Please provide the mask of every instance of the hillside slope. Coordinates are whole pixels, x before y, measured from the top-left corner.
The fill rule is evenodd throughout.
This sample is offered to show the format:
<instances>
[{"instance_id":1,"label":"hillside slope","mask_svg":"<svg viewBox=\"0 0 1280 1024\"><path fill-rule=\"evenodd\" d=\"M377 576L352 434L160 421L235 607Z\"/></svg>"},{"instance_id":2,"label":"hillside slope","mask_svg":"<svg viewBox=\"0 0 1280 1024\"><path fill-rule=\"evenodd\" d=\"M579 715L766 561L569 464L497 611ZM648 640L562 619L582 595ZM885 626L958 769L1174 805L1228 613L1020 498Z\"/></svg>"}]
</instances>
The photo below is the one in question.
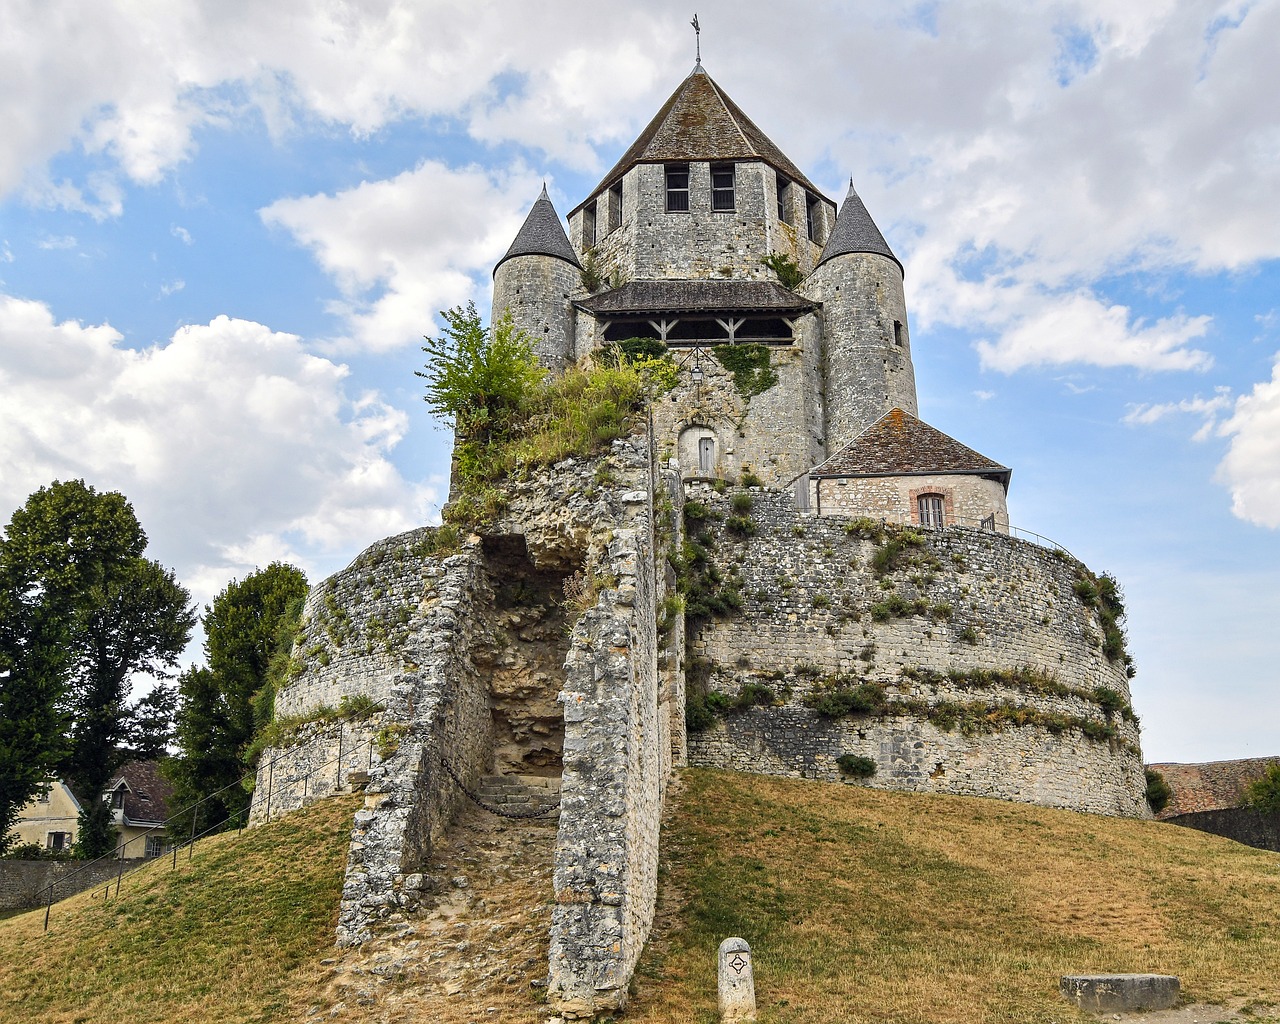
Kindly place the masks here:
<instances>
[{"instance_id":1,"label":"hillside slope","mask_svg":"<svg viewBox=\"0 0 1280 1024\"><path fill-rule=\"evenodd\" d=\"M993 801L890 793L847 786L692 769L673 798L664 838L664 893L655 936L641 963L627 1020L707 1024L715 1019L715 948L725 935L744 935L753 945L762 1024L1013 1022L1039 1024L1085 1019L1057 999L1058 975L1079 971L1159 971L1179 974L1190 999L1258 1008L1280 1004L1280 857L1176 826L1090 816ZM330 945L353 801L327 801L261 828L200 844L194 859L172 872L166 859L126 878L119 899L83 894L55 907L49 935L42 935L39 911L0 923L0 1021L104 1022L498 1020L545 1020L527 944L545 932L545 860L516 863L510 844L542 843L520 834L498 846L492 826L468 819L432 869L445 883L441 908L426 908L400 928L400 941L381 945L364 970ZM471 966L488 946L511 964L489 982ZM376 999L356 1000L344 977L377 978ZM461 872L471 879L465 901L447 880Z\"/></svg>"}]
</instances>

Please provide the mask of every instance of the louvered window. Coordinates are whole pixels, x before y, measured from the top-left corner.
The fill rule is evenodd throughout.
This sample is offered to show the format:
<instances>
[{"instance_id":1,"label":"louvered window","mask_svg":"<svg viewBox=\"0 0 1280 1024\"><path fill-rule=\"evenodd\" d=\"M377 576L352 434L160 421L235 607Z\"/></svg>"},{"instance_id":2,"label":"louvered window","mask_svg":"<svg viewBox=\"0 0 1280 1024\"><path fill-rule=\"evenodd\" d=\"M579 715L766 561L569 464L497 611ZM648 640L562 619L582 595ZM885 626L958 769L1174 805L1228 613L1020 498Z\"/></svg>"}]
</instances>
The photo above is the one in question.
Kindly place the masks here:
<instances>
[{"instance_id":1,"label":"louvered window","mask_svg":"<svg viewBox=\"0 0 1280 1024\"><path fill-rule=\"evenodd\" d=\"M689 164L666 164L665 168L667 200L666 208L668 212L688 212L690 208L689 203Z\"/></svg>"}]
</instances>

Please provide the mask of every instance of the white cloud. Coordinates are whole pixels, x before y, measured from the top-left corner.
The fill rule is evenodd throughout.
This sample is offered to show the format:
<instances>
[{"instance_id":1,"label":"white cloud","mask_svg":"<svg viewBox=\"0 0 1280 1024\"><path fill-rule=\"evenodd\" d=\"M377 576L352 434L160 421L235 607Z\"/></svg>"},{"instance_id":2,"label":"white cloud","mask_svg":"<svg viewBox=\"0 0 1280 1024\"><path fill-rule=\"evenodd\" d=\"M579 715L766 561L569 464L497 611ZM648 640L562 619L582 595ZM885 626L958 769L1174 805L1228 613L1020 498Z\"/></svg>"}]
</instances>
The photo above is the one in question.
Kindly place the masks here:
<instances>
[{"instance_id":1,"label":"white cloud","mask_svg":"<svg viewBox=\"0 0 1280 1024\"><path fill-rule=\"evenodd\" d=\"M184 228L177 225L173 225L170 230L171 234L185 245L189 246L193 244L193 240L191 234Z\"/></svg>"},{"instance_id":2,"label":"white cloud","mask_svg":"<svg viewBox=\"0 0 1280 1024\"><path fill-rule=\"evenodd\" d=\"M38 248L45 250L65 250L74 249L78 243L74 236L45 236L36 243Z\"/></svg>"},{"instance_id":3,"label":"white cloud","mask_svg":"<svg viewBox=\"0 0 1280 1024\"><path fill-rule=\"evenodd\" d=\"M1149 425L1176 414L1187 414L1201 418L1202 424L1192 437L1194 441L1200 442L1208 439L1217 428L1220 415L1232 407L1233 401L1230 387L1218 386L1213 397L1203 398L1197 394L1194 398L1167 403L1142 403L1130 405L1129 410L1123 418L1124 423L1134 425Z\"/></svg>"},{"instance_id":4,"label":"white cloud","mask_svg":"<svg viewBox=\"0 0 1280 1024\"><path fill-rule=\"evenodd\" d=\"M976 347L984 366L1007 372L1033 366L1085 363L1103 367L1132 366L1147 370L1203 370L1212 365L1212 356L1187 344L1206 333L1211 319L1206 316L1190 317L1178 314L1150 324L1133 318L1129 309L1118 305L1106 306L1093 295L1080 292L1046 299L1013 322L995 342L981 341Z\"/></svg>"},{"instance_id":5,"label":"white cloud","mask_svg":"<svg viewBox=\"0 0 1280 1024\"><path fill-rule=\"evenodd\" d=\"M288 230L300 243L313 250L320 265L335 278L344 298L332 309L343 316L351 336L340 343L381 352L415 342L433 331L433 314L473 297L477 287L472 275L488 272L509 246L540 188L539 178L520 168L497 179L479 168L453 169L432 160L388 180L367 182L334 195L317 195L280 200L260 212L265 223Z\"/></svg>"},{"instance_id":6,"label":"white cloud","mask_svg":"<svg viewBox=\"0 0 1280 1024\"><path fill-rule=\"evenodd\" d=\"M974 397L983 402L989 401L996 397L996 392L988 390L976 390L972 392Z\"/></svg>"},{"instance_id":7,"label":"white cloud","mask_svg":"<svg viewBox=\"0 0 1280 1024\"><path fill-rule=\"evenodd\" d=\"M185 288L185 281L181 279L173 280L175 281L162 283L160 287L160 297L166 297L181 291Z\"/></svg>"},{"instance_id":8,"label":"white cloud","mask_svg":"<svg viewBox=\"0 0 1280 1024\"><path fill-rule=\"evenodd\" d=\"M248 321L219 317L208 324L182 328L165 344L138 352L121 346L122 336L110 326L57 322L44 304L0 296L0 388L6 396L0 412L0 463L14 468L0 477L0 508L17 508L31 491L56 479L83 477L99 489L118 489L129 497L160 552L205 600L234 576L277 557L290 557L310 568L328 552L350 550L378 537L423 523L435 491L403 480L387 458L407 430L407 416L372 393L348 396L345 367L307 352L299 339Z\"/></svg>"},{"instance_id":9,"label":"white cloud","mask_svg":"<svg viewBox=\"0 0 1280 1024\"><path fill-rule=\"evenodd\" d=\"M1218 433L1230 439L1228 451L1218 468L1217 478L1231 491L1233 513L1243 520L1271 528L1280 528L1280 353L1274 362L1271 380L1255 384L1251 393L1237 397L1233 414L1218 427Z\"/></svg>"}]
</instances>

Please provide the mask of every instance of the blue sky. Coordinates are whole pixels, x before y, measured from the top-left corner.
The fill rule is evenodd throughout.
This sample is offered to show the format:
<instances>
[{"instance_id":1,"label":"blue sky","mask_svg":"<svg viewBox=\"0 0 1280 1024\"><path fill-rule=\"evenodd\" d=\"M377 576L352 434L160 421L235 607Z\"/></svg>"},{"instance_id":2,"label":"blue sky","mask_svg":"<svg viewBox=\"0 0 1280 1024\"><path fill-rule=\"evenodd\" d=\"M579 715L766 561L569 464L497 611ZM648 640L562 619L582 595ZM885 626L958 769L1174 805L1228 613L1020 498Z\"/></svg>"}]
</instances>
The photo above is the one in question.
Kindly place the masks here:
<instances>
[{"instance_id":1,"label":"blue sky","mask_svg":"<svg viewBox=\"0 0 1280 1024\"><path fill-rule=\"evenodd\" d=\"M545 179L562 214L579 202L692 67L691 11L667 2L635 5L401 2L235 4L173 0L144 14L135 4L10 0L0 14L0 498L3 521L39 485L76 476L130 497L159 557L205 602L232 579L281 557L322 578L382 535L437 520L450 440L426 415L415 377L421 336L437 330L436 311L472 299L487 310L491 273ZM849 175L904 265L922 416L1014 471L1009 507L1014 524L1049 537L1124 584L1147 759L1190 761L1279 754L1280 376L1280 129L1273 41L1280 37L1280 1L1223 2L793 3L780 46L776 4L700 3L705 67L775 142L836 200Z\"/></svg>"}]
</instances>

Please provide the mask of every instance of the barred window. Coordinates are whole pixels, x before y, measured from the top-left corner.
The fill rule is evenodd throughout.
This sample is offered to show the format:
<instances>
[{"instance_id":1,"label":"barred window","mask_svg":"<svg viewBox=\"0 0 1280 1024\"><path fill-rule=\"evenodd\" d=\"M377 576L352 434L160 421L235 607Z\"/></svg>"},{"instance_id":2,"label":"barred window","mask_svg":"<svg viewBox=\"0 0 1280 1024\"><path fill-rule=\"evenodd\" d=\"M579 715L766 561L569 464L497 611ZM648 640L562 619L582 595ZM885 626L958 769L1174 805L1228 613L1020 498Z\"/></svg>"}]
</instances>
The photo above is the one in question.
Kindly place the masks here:
<instances>
[{"instance_id":1,"label":"barred window","mask_svg":"<svg viewBox=\"0 0 1280 1024\"><path fill-rule=\"evenodd\" d=\"M666 206L667 212L688 212L690 208L689 201L689 167L687 163L665 165L667 202Z\"/></svg>"}]
</instances>

